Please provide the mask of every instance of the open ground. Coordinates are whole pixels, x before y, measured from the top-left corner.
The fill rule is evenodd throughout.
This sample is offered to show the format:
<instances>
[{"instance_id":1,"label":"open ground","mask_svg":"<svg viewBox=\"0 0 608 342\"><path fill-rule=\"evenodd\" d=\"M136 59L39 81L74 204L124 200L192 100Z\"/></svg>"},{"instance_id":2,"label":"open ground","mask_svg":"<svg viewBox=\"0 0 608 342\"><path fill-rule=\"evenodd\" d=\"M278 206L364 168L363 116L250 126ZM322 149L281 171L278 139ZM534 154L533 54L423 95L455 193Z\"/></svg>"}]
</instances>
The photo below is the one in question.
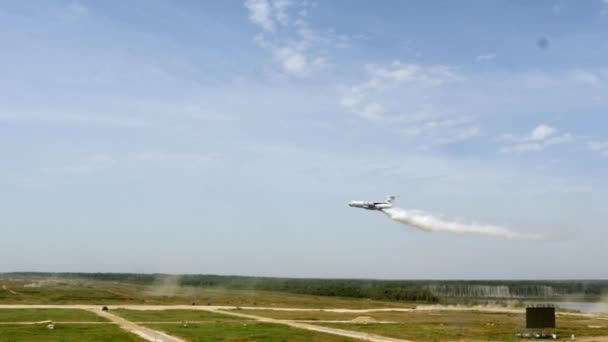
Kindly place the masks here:
<instances>
[{"instance_id":1,"label":"open ground","mask_svg":"<svg viewBox=\"0 0 608 342\"><path fill-rule=\"evenodd\" d=\"M0 342L17 341L64 341L69 340L108 341L338 341L516 341L515 333L524 329L524 310L523 306L485 305L445 305L306 295L277 292L196 287L166 284L137 284L114 281L33 277L6 277L0 277ZM608 315L559 311L557 333L562 337L576 336L578 341L608 341ZM46 327L51 321L56 325L52 331ZM101 310L101 306L108 306L108 311Z\"/></svg>"}]
</instances>

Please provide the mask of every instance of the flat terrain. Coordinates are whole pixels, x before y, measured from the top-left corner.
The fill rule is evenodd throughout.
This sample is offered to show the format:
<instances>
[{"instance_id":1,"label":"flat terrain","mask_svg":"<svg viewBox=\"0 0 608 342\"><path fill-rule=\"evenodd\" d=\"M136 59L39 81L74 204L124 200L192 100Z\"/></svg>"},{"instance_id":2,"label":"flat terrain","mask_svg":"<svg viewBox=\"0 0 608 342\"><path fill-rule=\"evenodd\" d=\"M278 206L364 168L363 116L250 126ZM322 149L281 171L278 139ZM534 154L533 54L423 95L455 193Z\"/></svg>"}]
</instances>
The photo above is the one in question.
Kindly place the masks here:
<instances>
[{"instance_id":1,"label":"flat terrain","mask_svg":"<svg viewBox=\"0 0 608 342\"><path fill-rule=\"evenodd\" d=\"M31 322L43 317L54 317L70 320L71 323L58 324L58 329L69 337L78 327L82 334L91 334L91 340L106 332L106 327L119 328L114 324L100 320L100 324L78 323L77 316L84 322L97 314L115 317L126 323L115 322L120 326L152 341L198 341L203 340L226 341L290 340L299 341L348 341L354 339L363 339L373 341L396 341L400 340L421 341L516 341L515 333L523 328L524 316L521 309L501 309L493 308L470 310L395 309L384 308L356 310L350 309L255 308L243 308L231 306L150 306L132 305L110 308L110 312L101 312L97 306L68 305L40 306L23 309L24 305L1 305L0 309L4 316L10 316L11 323L0 324L1 336L11 336L12 341L26 341L29 334L39 334L47 331L45 325L20 325L19 319ZM587 340L605 341L608 334L608 317L600 315L571 313L558 313L558 334L565 337L574 334ZM182 339L162 339L162 332ZM128 334L120 338L129 340L138 339ZM56 331L51 331L47 338L64 335L53 335ZM181 325L181 321L189 321L187 328ZM78 311L89 310L84 316Z\"/></svg>"},{"instance_id":2,"label":"flat terrain","mask_svg":"<svg viewBox=\"0 0 608 342\"><path fill-rule=\"evenodd\" d=\"M47 329L46 324L32 325L15 325L0 325L0 342L31 341L49 342L72 341L95 341L136 342L145 341L137 336L125 331L114 325L110 324L99 324L95 325L89 324L58 324L55 330L51 330Z\"/></svg>"},{"instance_id":3,"label":"flat terrain","mask_svg":"<svg viewBox=\"0 0 608 342\"><path fill-rule=\"evenodd\" d=\"M378 320L385 320L392 321L396 318L400 319L406 316L401 312L376 313L372 312L340 312L321 310L299 310L295 311L259 310L241 309L236 312L278 319L289 320L316 321L330 321L334 320L339 321L349 321L363 316L368 317L372 317Z\"/></svg>"},{"instance_id":4,"label":"flat terrain","mask_svg":"<svg viewBox=\"0 0 608 342\"><path fill-rule=\"evenodd\" d=\"M230 322L226 321L211 323L200 323L190 324L187 328L176 324L151 324L147 326L157 330L163 331L169 334L181 337L188 341L286 341L326 341L330 342L345 341L355 341L352 339L345 337L299 329L279 324L262 323L243 320Z\"/></svg>"},{"instance_id":5,"label":"flat terrain","mask_svg":"<svg viewBox=\"0 0 608 342\"><path fill-rule=\"evenodd\" d=\"M0 323L9 322L37 322L50 320L54 322L108 322L108 320L93 313L88 311L76 309L0 309Z\"/></svg>"},{"instance_id":6,"label":"flat terrain","mask_svg":"<svg viewBox=\"0 0 608 342\"><path fill-rule=\"evenodd\" d=\"M444 310L436 310L373 312L362 312L308 311L242 310L237 311L271 318L313 322L318 321L324 326L346 329L411 340L424 341L464 339L481 339L497 341L510 341L515 339L514 332L523 330L525 319L524 313ZM563 336L608 336L608 319L603 317L593 317L593 315L583 315L564 313L559 313L557 319L558 328L557 332ZM385 323L379 325L373 321ZM389 325L385 322L395 322Z\"/></svg>"},{"instance_id":7,"label":"flat terrain","mask_svg":"<svg viewBox=\"0 0 608 342\"><path fill-rule=\"evenodd\" d=\"M169 283L137 284L91 279L25 276L15 277L0 276L0 341L144 341L173 342L196 341L349 341L361 340L380 342L415 341L516 341L515 333L523 330L525 318L523 306L417 305L408 303L259 291L181 286ZM597 341L608 342L608 315L590 314L560 311L557 318L558 334L564 338L574 334L579 341ZM46 320L57 323L56 330L48 330ZM103 304L110 308L108 312L100 310Z\"/></svg>"},{"instance_id":8,"label":"flat terrain","mask_svg":"<svg viewBox=\"0 0 608 342\"><path fill-rule=\"evenodd\" d=\"M243 318L212 312L199 310L180 310L176 309L156 310L138 310L116 309L111 311L112 313L131 321L138 322L178 322L182 321L209 322L234 321L234 320L243 321Z\"/></svg>"},{"instance_id":9,"label":"flat terrain","mask_svg":"<svg viewBox=\"0 0 608 342\"><path fill-rule=\"evenodd\" d=\"M466 340L511 341L518 340L515 336L515 332L524 330L525 314L496 313L469 311L462 312L456 311L426 311L424 312L398 313L371 313L367 316L379 320L394 321L396 324L379 324L375 323L367 324L318 323L323 326L346 329L417 341L441 341ZM608 320L592 319L585 317L561 315L557 319L557 327L556 332L561 336L608 336Z\"/></svg>"},{"instance_id":10,"label":"flat terrain","mask_svg":"<svg viewBox=\"0 0 608 342\"><path fill-rule=\"evenodd\" d=\"M92 304L96 305L107 304L151 304L168 305L196 303L200 305L217 305L278 307L327 308L342 308L407 307L411 308L415 306L410 303L324 296L304 295L277 292L182 286L164 281L151 284L137 284L122 282L71 278L28 276L12 276L2 275L0 279L0 304Z\"/></svg>"}]
</instances>

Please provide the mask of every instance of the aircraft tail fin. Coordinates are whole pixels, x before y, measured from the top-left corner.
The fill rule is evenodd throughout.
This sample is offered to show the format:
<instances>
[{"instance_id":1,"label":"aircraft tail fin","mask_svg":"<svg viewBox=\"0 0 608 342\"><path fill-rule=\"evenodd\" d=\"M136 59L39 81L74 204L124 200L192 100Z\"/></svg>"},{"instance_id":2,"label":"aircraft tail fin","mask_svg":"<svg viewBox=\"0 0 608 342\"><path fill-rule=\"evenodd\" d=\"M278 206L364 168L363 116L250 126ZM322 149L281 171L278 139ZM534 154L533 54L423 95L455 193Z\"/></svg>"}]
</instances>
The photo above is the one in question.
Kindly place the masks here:
<instances>
[{"instance_id":1,"label":"aircraft tail fin","mask_svg":"<svg viewBox=\"0 0 608 342\"><path fill-rule=\"evenodd\" d=\"M391 204L394 203L394 202L396 198L396 196L390 195L392 196L388 196L386 200L386 202Z\"/></svg>"}]
</instances>

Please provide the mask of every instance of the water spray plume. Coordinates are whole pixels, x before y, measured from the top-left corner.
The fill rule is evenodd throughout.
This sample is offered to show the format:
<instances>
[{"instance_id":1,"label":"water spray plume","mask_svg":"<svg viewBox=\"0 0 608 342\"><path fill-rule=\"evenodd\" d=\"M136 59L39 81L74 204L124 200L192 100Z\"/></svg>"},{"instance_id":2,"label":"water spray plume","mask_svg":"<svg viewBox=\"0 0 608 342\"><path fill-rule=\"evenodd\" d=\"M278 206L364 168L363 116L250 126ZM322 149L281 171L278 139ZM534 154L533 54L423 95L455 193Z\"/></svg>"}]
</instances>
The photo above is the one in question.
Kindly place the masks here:
<instances>
[{"instance_id":1,"label":"water spray plume","mask_svg":"<svg viewBox=\"0 0 608 342\"><path fill-rule=\"evenodd\" d=\"M491 225L473 223L469 224L444 220L424 212L416 210L407 210L392 207L394 208L383 209L382 212L391 219L397 222L401 223L429 232L447 232L461 234L477 234L513 240L536 240L541 239L541 235L520 233L503 227Z\"/></svg>"}]
</instances>

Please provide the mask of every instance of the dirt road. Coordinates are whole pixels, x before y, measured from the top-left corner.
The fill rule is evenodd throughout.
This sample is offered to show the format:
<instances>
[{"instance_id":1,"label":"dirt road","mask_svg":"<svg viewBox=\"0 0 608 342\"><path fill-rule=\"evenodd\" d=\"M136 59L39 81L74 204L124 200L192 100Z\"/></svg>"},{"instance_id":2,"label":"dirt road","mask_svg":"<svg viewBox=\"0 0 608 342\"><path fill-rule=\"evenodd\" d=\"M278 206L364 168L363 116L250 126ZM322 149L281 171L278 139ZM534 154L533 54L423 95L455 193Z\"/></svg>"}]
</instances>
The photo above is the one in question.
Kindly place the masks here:
<instances>
[{"instance_id":1,"label":"dirt road","mask_svg":"<svg viewBox=\"0 0 608 342\"><path fill-rule=\"evenodd\" d=\"M122 328L136 334L149 341L176 342L184 342L183 340L140 325L112 314L111 310L118 308L133 310L165 310L169 309L186 310L201 310L250 319L262 322L286 325L291 327L342 336L365 341L384 342L408 342L410 341L360 332L314 325L303 321L275 319L249 314L240 313L235 309L254 310L297 311L310 311L344 313L400 312L408 312L436 310L473 311L509 313L523 313L523 308L512 308L479 306L475 307L445 306L435 305L419 306L415 309L405 308L350 309L322 309L300 308L252 307L222 306L161 305L116 305L110 307L110 312L100 310L99 306L87 305L18 305L0 305L0 309L50 308L67 309L82 309L90 311L108 319ZM571 313L558 313L558 315L569 315L594 318L605 319L607 315L583 313ZM595 341L608 342L608 338L604 337L583 339L588 342Z\"/></svg>"},{"instance_id":2,"label":"dirt road","mask_svg":"<svg viewBox=\"0 0 608 342\"><path fill-rule=\"evenodd\" d=\"M299 322L286 320L282 320L235 312L235 306L199 306L177 305L121 305L111 306L109 311L101 311L99 306L85 305L18 305L0 305L0 309L23 309L28 308L33 309L37 308L80 309L87 310L106 318L120 326L122 328L150 341L171 342L184 342L184 340L142 326L122 318L111 313L111 310L118 308L134 310L164 310L168 309L191 310L200 310L245 318L267 323L281 324L296 328L347 337L365 341L380 342L408 342L410 341L400 339L392 338L371 334L321 326ZM354 311L343 311L346 312L366 312L359 310ZM282 308L283 311L289 311L289 308ZM308 311L319 310L317 309L305 309ZM294 309L291 311L297 311L303 309ZM274 308L262 308L268 310L270 310ZM243 309L249 309L244 306Z\"/></svg>"},{"instance_id":3,"label":"dirt road","mask_svg":"<svg viewBox=\"0 0 608 342\"><path fill-rule=\"evenodd\" d=\"M104 317L108 319L119 326L123 329L133 333L149 341L166 342L185 342L185 340L165 334L161 332L142 326L122 318L111 313L107 311L102 311L97 308L92 309L86 309L92 311L96 314L100 316Z\"/></svg>"},{"instance_id":4,"label":"dirt road","mask_svg":"<svg viewBox=\"0 0 608 342\"><path fill-rule=\"evenodd\" d=\"M365 341L382 342L411 342L406 340L387 337L366 333L320 326L304 323L287 320L282 320L248 314L244 314L232 311L226 311L217 309L202 307L203 310L244 318L256 320L262 322L287 325L288 326L313 331L348 337Z\"/></svg>"}]
</instances>

